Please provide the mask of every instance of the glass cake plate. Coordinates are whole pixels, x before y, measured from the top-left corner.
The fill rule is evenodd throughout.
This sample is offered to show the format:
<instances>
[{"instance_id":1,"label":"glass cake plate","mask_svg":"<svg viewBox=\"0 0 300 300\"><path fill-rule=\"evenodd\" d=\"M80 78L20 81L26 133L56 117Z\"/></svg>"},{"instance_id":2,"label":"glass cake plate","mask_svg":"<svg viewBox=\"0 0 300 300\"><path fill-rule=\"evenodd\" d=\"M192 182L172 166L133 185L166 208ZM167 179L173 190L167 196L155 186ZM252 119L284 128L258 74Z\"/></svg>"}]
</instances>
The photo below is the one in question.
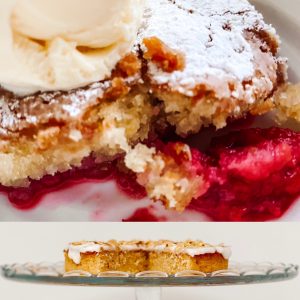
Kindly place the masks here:
<instances>
[{"instance_id":1,"label":"glass cake plate","mask_svg":"<svg viewBox=\"0 0 300 300\"><path fill-rule=\"evenodd\" d=\"M161 297L161 291L162 287L190 286L192 287L199 286L242 285L264 283L269 283L288 280L295 278L298 274L299 266L292 264L286 264L282 263L276 264L267 262L263 263L240 263L232 262L227 270L223 270L211 273L204 273L196 271L185 271L172 275L162 272L149 271L136 274L131 274L124 272L107 272L99 273L97 277L85 271L79 271L64 273L64 263L43 263L35 264L31 263L7 265L2 266L2 275L8 279L22 282L59 285L70 285L105 287L135 287L136 300L159 300Z\"/></svg>"}]
</instances>

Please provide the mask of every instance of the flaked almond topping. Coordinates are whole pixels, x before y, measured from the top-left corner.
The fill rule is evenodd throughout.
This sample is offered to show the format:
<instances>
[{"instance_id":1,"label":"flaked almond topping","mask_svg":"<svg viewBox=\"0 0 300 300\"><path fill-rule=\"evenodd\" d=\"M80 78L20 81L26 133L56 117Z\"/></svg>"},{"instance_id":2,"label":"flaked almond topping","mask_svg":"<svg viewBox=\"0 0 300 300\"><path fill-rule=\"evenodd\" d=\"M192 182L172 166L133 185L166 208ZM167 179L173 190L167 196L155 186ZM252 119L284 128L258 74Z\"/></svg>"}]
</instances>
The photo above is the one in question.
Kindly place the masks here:
<instances>
[{"instance_id":1,"label":"flaked almond topping","mask_svg":"<svg viewBox=\"0 0 300 300\"><path fill-rule=\"evenodd\" d=\"M139 73L141 70L142 65L140 60L139 59L134 53L129 53L131 54L126 55L123 59L119 61L115 70L113 73L113 76L120 76L125 78L128 77L133 76Z\"/></svg>"},{"instance_id":2,"label":"flaked almond topping","mask_svg":"<svg viewBox=\"0 0 300 300\"><path fill-rule=\"evenodd\" d=\"M169 47L162 41L156 37L152 37L148 38L144 38L143 42L146 48L144 55L145 60L150 60L165 72L170 73L177 71L182 71L185 66L185 60L184 55L174 50Z\"/></svg>"}]
</instances>

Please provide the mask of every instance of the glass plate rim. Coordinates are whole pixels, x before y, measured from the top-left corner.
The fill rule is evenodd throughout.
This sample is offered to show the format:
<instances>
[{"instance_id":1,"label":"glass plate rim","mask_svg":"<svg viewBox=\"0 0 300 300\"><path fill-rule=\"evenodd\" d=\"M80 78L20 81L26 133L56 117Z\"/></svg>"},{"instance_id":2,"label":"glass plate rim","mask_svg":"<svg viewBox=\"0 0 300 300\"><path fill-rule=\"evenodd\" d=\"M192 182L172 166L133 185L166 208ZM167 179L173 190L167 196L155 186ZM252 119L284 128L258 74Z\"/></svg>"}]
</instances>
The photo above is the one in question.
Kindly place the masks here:
<instances>
[{"instance_id":1,"label":"glass plate rim","mask_svg":"<svg viewBox=\"0 0 300 300\"><path fill-rule=\"evenodd\" d=\"M13 264L1 266L2 275L7 279L24 282L33 283L61 285L101 286L127 286L132 287L147 286L152 287L157 286L202 286L225 285L242 285L249 284L268 283L289 280L297 277L299 270L299 266L295 264L285 264L281 263L277 264L267 263L240 263L229 269L203 275L203 273L193 276L186 274L183 276L174 275L158 276L150 276L138 276L124 272L121 276L115 276L114 272L110 272L112 276L107 276L109 272L103 272L101 278L86 272L81 274L77 272L70 273L59 272L57 268L61 267L62 263L43 263L37 264L27 263L25 264Z\"/></svg>"}]
</instances>

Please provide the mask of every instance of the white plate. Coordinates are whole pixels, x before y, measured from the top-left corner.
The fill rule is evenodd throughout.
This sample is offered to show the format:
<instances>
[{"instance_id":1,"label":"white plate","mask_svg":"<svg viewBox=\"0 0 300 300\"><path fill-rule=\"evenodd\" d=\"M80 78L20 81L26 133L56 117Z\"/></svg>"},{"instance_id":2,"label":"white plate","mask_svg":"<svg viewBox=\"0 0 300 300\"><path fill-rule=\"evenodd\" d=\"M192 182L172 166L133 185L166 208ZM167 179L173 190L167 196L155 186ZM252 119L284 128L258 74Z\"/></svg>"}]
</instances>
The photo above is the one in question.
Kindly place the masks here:
<instances>
[{"instance_id":1,"label":"white plate","mask_svg":"<svg viewBox=\"0 0 300 300\"><path fill-rule=\"evenodd\" d=\"M0 220L3 221L120 221L131 216L137 208L145 208L150 207L154 214L162 218L167 221L207 221L206 217L194 212L186 212L180 215L172 212L168 212L163 209L160 204L154 204L149 200L130 200L124 195L120 193L113 182L109 182L104 184L88 183L47 195L40 204L35 209L28 211L19 211L15 209L10 205L5 197L0 195ZM300 19L298 19L298 13L300 10L300 1L294 0L254 0L252 1L265 16L266 20L275 26L282 39L282 45L281 54L289 58L290 71L290 80L294 82L300 81ZM282 219L285 221L295 221L300 220L300 201L297 202Z\"/></svg>"}]
</instances>

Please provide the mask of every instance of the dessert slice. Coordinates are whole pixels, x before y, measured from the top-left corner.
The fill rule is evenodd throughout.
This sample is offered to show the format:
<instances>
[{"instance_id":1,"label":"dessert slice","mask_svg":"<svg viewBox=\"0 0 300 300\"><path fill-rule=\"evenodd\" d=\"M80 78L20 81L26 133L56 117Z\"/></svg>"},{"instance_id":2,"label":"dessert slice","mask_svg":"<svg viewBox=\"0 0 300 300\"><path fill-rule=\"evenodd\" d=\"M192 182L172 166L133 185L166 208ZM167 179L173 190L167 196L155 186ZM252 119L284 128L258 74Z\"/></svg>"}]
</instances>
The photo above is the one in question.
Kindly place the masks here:
<instances>
[{"instance_id":1,"label":"dessert slice","mask_svg":"<svg viewBox=\"0 0 300 300\"><path fill-rule=\"evenodd\" d=\"M162 241L126 241L92 242L71 243L65 251L65 270L68 272L79 270L88 272L94 275L104 272L111 271L120 271L132 273L136 273L146 271L158 271L165 272L169 274L175 274L182 271L193 270L208 273L228 268L228 260L231 253L230 248L223 245L214 246L198 241L173 242L161 240Z\"/></svg>"},{"instance_id":2,"label":"dessert slice","mask_svg":"<svg viewBox=\"0 0 300 300\"><path fill-rule=\"evenodd\" d=\"M17 207L30 207L33 198L55 188L55 184L66 180L81 179L75 174L84 174L83 178L93 178L88 171L93 170L98 177L108 178L125 164L133 173L120 173L129 176L139 195L145 196L143 186L152 199L163 201L166 207L182 211L190 206L217 219L243 220L253 218L253 211L261 211L261 219L279 216L299 193L298 177L299 161L297 146L298 133L273 129L275 135L269 135L269 131L258 131L261 139L258 143L249 130L245 136L250 138L250 143L227 145L225 140L217 153L214 147L206 153L190 148L181 138L197 132L204 126L213 125L218 128L226 126L228 119L238 119L249 113L254 115L267 113L280 101L283 114L291 114L284 107L283 101L274 98L275 93L286 85L286 61L278 56L279 39L273 27L265 23L262 17L248 1L233 0L225 1L152 0L147 2L144 17L133 47L125 53L105 79L82 87L66 91L40 92L24 97L0 88L0 190L8 193L10 198L17 198ZM177 134L171 144L163 145L164 131L167 127ZM88 56L93 52L81 46L77 50ZM38 44L38 48L48 46L34 39L29 42ZM272 173L272 188L267 179L268 173ZM236 133L236 139L240 141L243 133ZM281 177L285 178L285 186L279 184ZM257 198L253 191L261 192ZM136 173L139 185L135 183Z\"/></svg>"},{"instance_id":3,"label":"dessert slice","mask_svg":"<svg viewBox=\"0 0 300 300\"><path fill-rule=\"evenodd\" d=\"M285 60L277 57L279 40L272 27L264 23L263 18L248 1L232 0L226 1L182 1L154 0L147 1L144 18L131 53L126 53L106 79L88 86L67 91L44 92L24 97L18 96L4 89L0 89L0 183L5 186L21 187L29 185L32 180L39 180L44 176L66 171L81 164L84 158L94 155L98 161L111 161L120 155L128 153L132 147L148 138L156 130L158 140L164 127L174 126L177 133L183 136L200 131L200 127L212 124L218 128L225 127L227 118L239 118L250 112L254 114L261 114L271 109L273 105L272 95L286 79ZM85 47L77 49L89 57L90 53ZM30 40L39 47L44 46L36 40Z\"/></svg>"}]
</instances>

